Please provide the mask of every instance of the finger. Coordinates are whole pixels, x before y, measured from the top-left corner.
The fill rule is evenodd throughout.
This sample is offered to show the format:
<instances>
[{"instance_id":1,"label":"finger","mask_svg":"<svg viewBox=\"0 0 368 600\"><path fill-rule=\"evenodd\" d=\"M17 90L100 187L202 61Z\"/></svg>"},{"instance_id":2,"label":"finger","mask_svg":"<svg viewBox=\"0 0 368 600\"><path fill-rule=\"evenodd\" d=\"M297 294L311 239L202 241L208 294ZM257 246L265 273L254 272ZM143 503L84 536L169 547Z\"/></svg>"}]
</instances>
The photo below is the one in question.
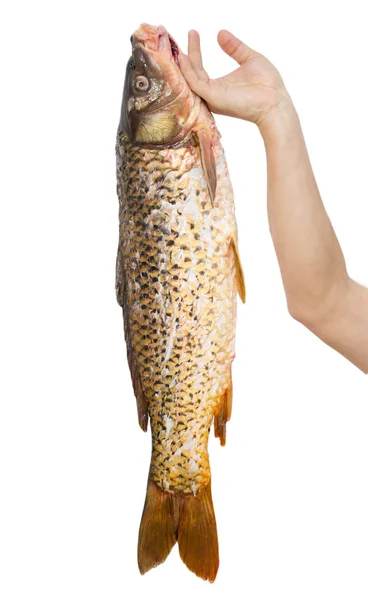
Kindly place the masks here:
<instances>
[{"instance_id":1,"label":"finger","mask_svg":"<svg viewBox=\"0 0 368 600\"><path fill-rule=\"evenodd\" d=\"M198 72L194 67L190 58L181 51L180 50L178 57L180 70L192 89L198 85L199 79Z\"/></svg>"},{"instance_id":2,"label":"finger","mask_svg":"<svg viewBox=\"0 0 368 600\"><path fill-rule=\"evenodd\" d=\"M236 37L227 30L221 30L218 35L218 41L220 46L226 53L240 64L242 64L248 60L252 56L257 53L249 47Z\"/></svg>"},{"instance_id":3,"label":"finger","mask_svg":"<svg viewBox=\"0 0 368 600\"><path fill-rule=\"evenodd\" d=\"M198 70L203 69L202 57L200 43L200 37L197 31L192 30L188 32L188 55L194 67Z\"/></svg>"},{"instance_id":4,"label":"finger","mask_svg":"<svg viewBox=\"0 0 368 600\"><path fill-rule=\"evenodd\" d=\"M198 72L194 67L189 57L182 52L179 52L178 60L181 71L184 77L193 91L202 97L206 100L210 97L210 88L208 80L202 79L198 76Z\"/></svg>"}]
</instances>

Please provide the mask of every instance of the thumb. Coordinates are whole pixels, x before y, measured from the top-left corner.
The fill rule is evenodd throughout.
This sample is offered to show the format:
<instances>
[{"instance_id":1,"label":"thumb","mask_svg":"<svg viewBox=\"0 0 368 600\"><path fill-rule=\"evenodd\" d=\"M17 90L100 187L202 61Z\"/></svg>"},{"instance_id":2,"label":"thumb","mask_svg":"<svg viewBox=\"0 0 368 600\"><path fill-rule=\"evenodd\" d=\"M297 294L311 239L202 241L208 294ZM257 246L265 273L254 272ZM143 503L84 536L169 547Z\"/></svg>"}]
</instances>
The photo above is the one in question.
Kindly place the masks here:
<instances>
[{"instance_id":1,"label":"thumb","mask_svg":"<svg viewBox=\"0 0 368 600\"><path fill-rule=\"evenodd\" d=\"M221 30L218 35L218 42L220 46L226 53L240 64L244 63L252 56L257 53L249 47L227 30Z\"/></svg>"}]
</instances>

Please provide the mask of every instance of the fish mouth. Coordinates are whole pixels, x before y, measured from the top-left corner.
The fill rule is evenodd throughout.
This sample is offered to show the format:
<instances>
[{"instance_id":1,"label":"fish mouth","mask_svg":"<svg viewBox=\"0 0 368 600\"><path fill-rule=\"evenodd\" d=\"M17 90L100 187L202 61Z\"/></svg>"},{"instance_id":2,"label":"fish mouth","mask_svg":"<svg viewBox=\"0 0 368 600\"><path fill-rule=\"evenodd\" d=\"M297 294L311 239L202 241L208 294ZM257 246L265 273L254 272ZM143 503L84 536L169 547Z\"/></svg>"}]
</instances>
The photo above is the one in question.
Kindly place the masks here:
<instances>
[{"instance_id":1,"label":"fish mouth","mask_svg":"<svg viewBox=\"0 0 368 600\"><path fill-rule=\"evenodd\" d=\"M154 53L159 52L174 60L178 65L179 48L173 37L168 33L165 27L161 25L157 26L152 26L144 23L134 33L131 38L133 49L138 46L142 47L147 51Z\"/></svg>"},{"instance_id":2,"label":"fish mouth","mask_svg":"<svg viewBox=\"0 0 368 600\"><path fill-rule=\"evenodd\" d=\"M179 52L179 48L172 36L169 33L169 38L172 54L174 61L178 64L179 64L178 60Z\"/></svg>"}]
</instances>

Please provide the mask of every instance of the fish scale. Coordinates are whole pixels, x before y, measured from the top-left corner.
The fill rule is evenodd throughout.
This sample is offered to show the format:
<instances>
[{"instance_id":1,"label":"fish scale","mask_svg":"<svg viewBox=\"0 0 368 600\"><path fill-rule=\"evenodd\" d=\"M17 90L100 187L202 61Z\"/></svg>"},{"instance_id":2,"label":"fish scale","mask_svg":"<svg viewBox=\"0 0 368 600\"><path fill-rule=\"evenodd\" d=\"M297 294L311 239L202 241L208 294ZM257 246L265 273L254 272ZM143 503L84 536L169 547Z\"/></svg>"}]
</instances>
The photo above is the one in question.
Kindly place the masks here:
<instances>
[{"instance_id":1,"label":"fish scale","mask_svg":"<svg viewBox=\"0 0 368 600\"><path fill-rule=\"evenodd\" d=\"M228 179L226 162L218 137L215 144L218 168L216 203L212 205L202 170L198 145L193 137L176 149L149 149L132 145L125 136L119 136L117 146L117 173L120 204L120 238L118 262L124 274L126 301L131 342L141 386L147 402L152 434L152 452L150 478L162 491L196 494L210 482L210 472L207 445L212 420L231 383L230 367L234 356L234 324L236 308L236 277L234 260L229 249L230 240L236 229L231 186Z\"/></svg>"}]
</instances>

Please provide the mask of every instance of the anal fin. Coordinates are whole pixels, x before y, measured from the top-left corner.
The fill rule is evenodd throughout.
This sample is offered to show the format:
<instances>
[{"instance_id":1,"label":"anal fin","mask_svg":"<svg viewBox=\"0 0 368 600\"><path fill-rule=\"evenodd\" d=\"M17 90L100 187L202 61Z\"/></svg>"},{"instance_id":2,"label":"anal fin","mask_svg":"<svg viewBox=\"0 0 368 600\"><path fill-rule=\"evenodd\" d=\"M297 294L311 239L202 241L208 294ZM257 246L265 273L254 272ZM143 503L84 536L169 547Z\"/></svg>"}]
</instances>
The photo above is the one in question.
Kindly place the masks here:
<instances>
[{"instance_id":1,"label":"anal fin","mask_svg":"<svg viewBox=\"0 0 368 600\"><path fill-rule=\"evenodd\" d=\"M229 386L225 392L221 401L217 412L214 418L214 433L216 437L220 438L220 443L223 447L226 443L226 423L230 420L231 416L232 408L232 385L231 372L230 377Z\"/></svg>"},{"instance_id":2,"label":"anal fin","mask_svg":"<svg viewBox=\"0 0 368 600\"><path fill-rule=\"evenodd\" d=\"M235 263L236 271L236 276L237 290L240 298L244 304L246 300L246 288L245 284L244 275L236 242L233 236L230 242L233 251Z\"/></svg>"}]
</instances>

